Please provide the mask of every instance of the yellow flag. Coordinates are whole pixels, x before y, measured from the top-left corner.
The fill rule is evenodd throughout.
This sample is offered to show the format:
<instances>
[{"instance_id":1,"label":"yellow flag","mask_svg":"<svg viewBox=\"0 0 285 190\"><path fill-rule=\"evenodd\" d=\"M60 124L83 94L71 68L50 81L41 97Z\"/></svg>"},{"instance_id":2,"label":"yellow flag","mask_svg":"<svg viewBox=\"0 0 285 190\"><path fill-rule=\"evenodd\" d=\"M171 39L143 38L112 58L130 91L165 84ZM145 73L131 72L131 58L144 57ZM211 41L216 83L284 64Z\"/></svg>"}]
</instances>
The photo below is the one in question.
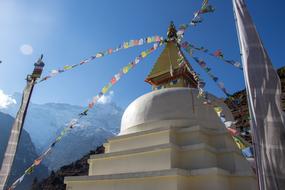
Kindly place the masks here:
<instances>
[{"instance_id":1,"label":"yellow flag","mask_svg":"<svg viewBox=\"0 0 285 190\"><path fill-rule=\"evenodd\" d=\"M240 138L233 136L233 138L235 142L238 147L238 148L242 150L242 149L246 148L246 146L242 141Z\"/></svg>"},{"instance_id":2,"label":"yellow flag","mask_svg":"<svg viewBox=\"0 0 285 190\"><path fill-rule=\"evenodd\" d=\"M58 136L56 139L56 141L60 141L61 140L63 136Z\"/></svg>"},{"instance_id":3,"label":"yellow flag","mask_svg":"<svg viewBox=\"0 0 285 190\"><path fill-rule=\"evenodd\" d=\"M104 94L108 91L109 87L107 84L104 88L103 86L102 93Z\"/></svg>"},{"instance_id":4,"label":"yellow flag","mask_svg":"<svg viewBox=\"0 0 285 190\"><path fill-rule=\"evenodd\" d=\"M215 106L217 107L214 107L215 112L217 113L221 113L223 111L221 107Z\"/></svg>"},{"instance_id":5,"label":"yellow flag","mask_svg":"<svg viewBox=\"0 0 285 190\"><path fill-rule=\"evenodd\" d=\"M126 65L123 69L123 73L125 74L129 71L129 67L127 66Z\"/></svg>"},{"instance_id":6,"label":"yellow flag","mask_svg":"<svg viewBox=\"0 0 285 190\"><path fill-rule=\"evenodd\" d=\"M64 65L64 70L68 70L72 68L72 66L66 65L65 67Z\"/></svg>"},{"instance_id":7,"label":"yellow flag","mask_svg":"<svg viewBox=\"0 0 285 190\"><path fill-rule=\"evenodd\" d=\"M127 42L125 42L123 46L124 46L125 49L129 47L129 43Z\"/></svg>"},{"instance_id":8,"label":"yellow flag","mask_svg":"<svg viewBox=\"0 0 285 190\"><path fill-rule=\"evenodd\" d=\"M147 56L147 54L144 50L141 54L141 55L143 58Z\"/></svg>"}]
</instances>

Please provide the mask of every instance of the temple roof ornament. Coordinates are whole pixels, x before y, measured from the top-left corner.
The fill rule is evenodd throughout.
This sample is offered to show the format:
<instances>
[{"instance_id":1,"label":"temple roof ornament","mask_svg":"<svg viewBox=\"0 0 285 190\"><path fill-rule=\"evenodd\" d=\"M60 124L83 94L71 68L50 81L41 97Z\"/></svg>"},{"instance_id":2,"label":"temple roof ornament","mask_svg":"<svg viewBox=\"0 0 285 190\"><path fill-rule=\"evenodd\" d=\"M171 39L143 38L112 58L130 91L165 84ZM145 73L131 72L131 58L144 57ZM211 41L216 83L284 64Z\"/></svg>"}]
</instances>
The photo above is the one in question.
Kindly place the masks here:
<instances>
[{"instance_id":1,"label":"temple roof ornament","mask_svg":"<svg viewBox=\"0 0 285 190\"><path fill-rule=\"evenodd\" d=\"M153 67L151 71L145 80L147 82L153 86L153 90L157 90L161 88L184 87L197 88L197 82L193 74L194 72L191 66L181 50L179 45L177 41L176 29L174 24L175 23L171 22L168 28L166 44L164 49L157 60Z\"/></svg>"}]
</instances>

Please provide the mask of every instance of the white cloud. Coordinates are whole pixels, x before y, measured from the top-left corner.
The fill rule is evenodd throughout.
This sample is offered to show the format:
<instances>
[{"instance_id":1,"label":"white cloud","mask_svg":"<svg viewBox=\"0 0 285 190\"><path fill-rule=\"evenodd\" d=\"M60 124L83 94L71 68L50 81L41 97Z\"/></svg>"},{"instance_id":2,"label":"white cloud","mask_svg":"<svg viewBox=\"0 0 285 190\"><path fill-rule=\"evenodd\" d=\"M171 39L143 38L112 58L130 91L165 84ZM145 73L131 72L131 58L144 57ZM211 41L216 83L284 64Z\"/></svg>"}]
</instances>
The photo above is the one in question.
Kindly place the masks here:
<instances>
[{"instance_id":1,"label":"white cloud","mask_svg":"<svg viewBox=\"0 0 285 190\"><path fill-rule=\"evenodd\" d=\"M0 106L1 110L3 108L7 108L8 106L12 104L16 104L16 100L11 97L10 95L6 95L3 91L3 90L0 89Z\"/></svg>"},{"instance_id":2,"label":"white cloud","mask_svg":"<svg viewBox=\"0 0 285 190\"><path fill-rule=\"evenodd\" d=\"M99 104L105 104L110 103L114 95L114 91L110 91L109 94L105 95L102 96L98 101Z\"/></svg>"},{"instance_id":3,"label":"white cloud","mask_svg":"<svg viewBox=\"0 0 285 190\"><path fill-rule=\"evenodd\" d=\"M23 44L20 48L21 53L25 55L31 55L33 52L33 47L29 44Z\"/></svg>"}]
</instances>

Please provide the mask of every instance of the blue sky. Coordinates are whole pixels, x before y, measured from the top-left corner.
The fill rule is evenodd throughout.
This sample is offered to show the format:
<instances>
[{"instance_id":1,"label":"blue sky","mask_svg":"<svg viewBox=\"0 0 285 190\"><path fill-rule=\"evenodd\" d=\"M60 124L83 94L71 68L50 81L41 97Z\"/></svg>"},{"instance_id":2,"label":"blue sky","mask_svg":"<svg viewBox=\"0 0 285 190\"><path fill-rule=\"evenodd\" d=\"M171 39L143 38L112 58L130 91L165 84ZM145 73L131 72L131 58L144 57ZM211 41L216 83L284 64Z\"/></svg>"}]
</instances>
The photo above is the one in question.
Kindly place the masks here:
<instances>
[{"instance_id":1,"label":"blue sky","mask_svg":"<svg viewBox=\"0 0 285 190\"><path fill-rule=\"evenodd\" d=\"M6 94L11 94L22 91L25 85L25 76L33 71L33 64L40 54L44 53L44 60L46 64L44 74L48 74L50 70L62 67L68 64L73 64L102 50L116 46L125 41L150 36L157 34L165 36L169 23L172 19L177 26L190 20L193 14L200 7L202 0L146 0L142 1L136 0L87 0L83 1L67 0L41 0L0 0L0 58L3 62L0 66L0 89ZM141 51L150 47L150 44L145 46L124 50L112 55L99 59L53 78L36 86L32 99L33 103L61 102L85 106L101 89L119 69L134 59ZM240 61L239 50L231 2L230 0L209 0L216 9L215 13L204 16L204 22L198 26L187 30L185 40L195 44L204 46L212 50L222 49L226 57ZM284 8L285 3L280 0L265 0L251 1L247 0L250 11L262 39L276 68L284 65L283 59L285 39L284 35L285 29L281 21L285 17ZM114 86L112 100L122 107L126 106L137 97L151 91L151 87L143 81L149 72L162 49L160 49L148 57ZM244 88L243 73L238 70L217 60L202 54L196 54L205 60L231 93ZM207 83L206 90L220 97L224 95L199 67L188 57L191 64ZM27 56L20 52L20 47L24 44L30 44L33 48L33 53Z\"/></svg>"}]
</instances>

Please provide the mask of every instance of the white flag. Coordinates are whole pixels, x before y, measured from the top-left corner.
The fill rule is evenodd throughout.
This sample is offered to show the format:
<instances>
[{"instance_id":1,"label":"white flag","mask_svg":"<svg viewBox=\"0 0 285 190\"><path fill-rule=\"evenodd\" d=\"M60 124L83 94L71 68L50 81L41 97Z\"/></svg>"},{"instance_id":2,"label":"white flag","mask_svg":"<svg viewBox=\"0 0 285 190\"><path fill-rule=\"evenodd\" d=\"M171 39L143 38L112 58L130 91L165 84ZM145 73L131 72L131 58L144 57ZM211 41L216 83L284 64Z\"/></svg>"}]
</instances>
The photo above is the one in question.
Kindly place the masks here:
<instances>
[{"instance_id":1,"label":"white flag","mask_svg":"<svg viewBox=\"0 0 285 190\"><path fill-rule=\"evenodd\" d=\"M253 134L253 138L258 172L259 184L261 190L285 190L285 137L284 114L281 107L281 101L280 97L281 93L281 89L280 80L261 41L245 4L244 0L233 0L234 9L236 16L238 33L242 55L243 67L251 119L251 127Z\"/></svg>"},{"instance_id":2,"label":"white flag","mask_svg":"<svg viewBox=\"0 0 285 190\"><path fill-rule=\"evenodd\" d=\"M4 190L5 188L6 183L10 174L12 166L17 149L25 118L26 115L29 102L33 89L35 80L29 80L23 93L22 102L19 110L17 114L14 122L12 127L8 143L6 149L1 168L0 173L0 190Z\"/></svg>"}]
</instances>

